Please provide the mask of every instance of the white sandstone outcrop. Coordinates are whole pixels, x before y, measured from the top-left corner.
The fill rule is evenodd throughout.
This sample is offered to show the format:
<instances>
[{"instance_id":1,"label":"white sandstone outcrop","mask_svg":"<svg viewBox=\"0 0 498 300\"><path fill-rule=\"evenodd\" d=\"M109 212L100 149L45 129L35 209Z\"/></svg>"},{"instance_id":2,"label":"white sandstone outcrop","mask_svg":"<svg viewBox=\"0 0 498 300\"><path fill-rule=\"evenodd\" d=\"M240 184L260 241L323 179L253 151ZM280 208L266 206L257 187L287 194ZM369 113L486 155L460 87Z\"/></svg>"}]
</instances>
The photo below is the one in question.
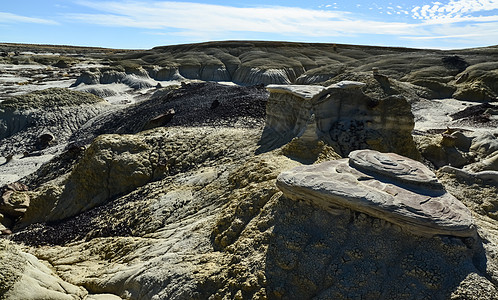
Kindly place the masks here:
<instances>
[{"instance_id":1,"label":"white sandstone outcrop","mask_svg":"<svg viewBox=\"0 0 498 300\"><path fill-rule=\"evenodd\" d=\"M309 136L309 130L314 130L317 138L334 147L335 151L343 156L354 150L368 148L386 152L396 152L414 158L419 157L411 135L414 125L413 117L409 104L403 97L394 95L380 99L374 99L363 93L362 89L367 84L353 81L342 81L329 87L315 86L285 85L268 85L270 95L267 106L267 116L266 125L261 140L261 144L268 149L273 149L289 142L292 138L302 136L306 131ZM310 123L314 123L315 128L309 127Z\"/></svg>"},{"instance_id":2,"label":"white sandstone outcrop","mask_svg":"<svg viewBox=\"0 0 498 300\"><path fill-rule=\"evenodd\" d=\"M49 267L32 255L21 251L18 246L0 239L0 268L3 272L0 276L0 295L2 299L19 300L49 299L60 300L82 299L89 293L84 289L67 282L58 277Z\"/></svg>"},{"instance_id":3,"label":"white sandstone outcrop","mask_svg":"<svg viewBox=\"0 0 498 300\"><path fill-rule=\"evenodd\" d=\"M434 174L426 167L420 163L393 153L382 153L370 150L358 150L350 153L349 158L326 162L309 166L301 166L281 173L277 179L277 185L284 193L286 197L296 200L302 200L310 202L334 213L340 207L350 208L396 224L417 235L449 235L467 237L475 235L475 229L470 211L458 200L446 191L438 182Z\"/></svg>"}]
</instances>

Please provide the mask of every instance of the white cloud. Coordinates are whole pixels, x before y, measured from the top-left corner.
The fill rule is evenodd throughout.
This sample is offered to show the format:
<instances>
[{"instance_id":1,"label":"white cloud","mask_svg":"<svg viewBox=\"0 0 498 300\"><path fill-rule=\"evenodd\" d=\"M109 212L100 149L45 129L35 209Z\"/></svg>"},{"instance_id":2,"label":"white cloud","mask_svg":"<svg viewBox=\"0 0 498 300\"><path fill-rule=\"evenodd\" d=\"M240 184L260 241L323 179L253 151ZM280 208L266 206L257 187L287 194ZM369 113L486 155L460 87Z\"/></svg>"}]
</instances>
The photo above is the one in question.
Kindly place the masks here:
<instances>
[{"instance_id":1,"label":"white cloud","mask_svg":"<svg viewBox=\"0 0 498 300\"><path fill-rule=\"evenodd\" d=\"M480 23L456 27L451 23L449 24L444 24L432 27L430 31L425 32L425 34L418 36L403 36L400 38L414 42L419 42L423 44L442 45L438 48L452 48L457 44L459 48L472 47L476 47L476 45L483 45L483 41L498 41L498 26L494 23ZM446 45L453 45L451 46L444 46Z\"/></svg>"},{"instance_id":2,"label":"white cloud","mask_svg":"<svg viewBox=\"0 0 498 300\"><path fill-rule=\"evenodd\" d=\"M0 12L0 23L33 23L40 24L55 25L59 24L57 22L50 20L38 18L29 17L13 14L12 13Z\"/></svg>"},{"instance_id":3,"label":"white cloud","mask_svg":"<svg viewBox=\"0 0 498 300\"><path fill-rule=\"evenodd\" d=\"M428 5L421 6L417 6L412 10L413 16L416 19L432 20L433 19L455 19L458 23L461 16L479 12L498 10L498 0L451 0L446 4L439 2L434 2L432 6Z\"/></svg>"},{"instance_id":4,"label":"white cloud","mask_svg":"<svg viewBox=\"0 0 498 300\"><path fill-rule=\"evenodd\" d=\"M487 16L474 16L463 13L463 9L470 1L450 1L447 5L437 2L427 5L414 7L411 11L395 9L396 5L386 9L383 20L366 20L363 15L356 15L350 12L275 6L245 7L237 7L186 2L154 1L126 1L122 2L87 0L78 3L94 10L95 13L65 15L72 21L98 25L144 29L146 34L180 36L187 40L250 39L254 36L269 36L274 39L301 40L321 40L339 37L356 37L365 38L365 43L369 43L371 35L385 36L386 40L435 41L445 45L453 38L461 40L462 44L468 42L474 45L481 45L487 41L498 41L498 16L487 14ZM400 20L399 14L410 15L413 19ZM492 2L491 0L478 0L479 3ZM398 18L396 23L392 19L395 14Z\"/></svg>"},{"instance_id":5,"label":"white cloud","mask_svg":"<svg viewBox=\"0 0 498 300\"><path fill-rule=\"evenodd\" d=\"M331 36L375 33L396 34L412 32L413 25L393 22L368 21L355 18L350 12L306 9L294 7L267 6L263 7L249 7L245 8L185 2L104 2L80 1L79 4L92 8L101 12L94 14L75 14L65 15L71 20L94 24L109 26L128 27L159 30L177 30L185 33L194 32L198 35L205 35L207 40L212 35L224 32L250 32L313 36Z\"/></svg>"}]
</instances>

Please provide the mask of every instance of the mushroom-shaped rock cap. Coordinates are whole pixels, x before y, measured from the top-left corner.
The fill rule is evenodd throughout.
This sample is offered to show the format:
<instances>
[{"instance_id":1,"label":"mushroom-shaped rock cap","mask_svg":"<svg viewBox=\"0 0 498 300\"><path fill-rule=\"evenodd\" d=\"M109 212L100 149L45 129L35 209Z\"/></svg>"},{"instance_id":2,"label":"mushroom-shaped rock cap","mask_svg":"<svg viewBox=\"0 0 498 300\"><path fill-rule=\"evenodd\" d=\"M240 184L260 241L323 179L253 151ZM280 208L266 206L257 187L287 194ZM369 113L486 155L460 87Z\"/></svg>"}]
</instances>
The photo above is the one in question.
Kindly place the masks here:
<instances>
[{"instance_id":1,"label":"mushroom-shaped rock cap","mask_svg":"<svg viewBox=\"0 0 498 300\"><path fill-rule=\"evenodd\" d=\"M416 161L391 153L382 153L370 150L363 150L359 152L353 152L352 158L331 161L309 166L300 166L281 173L277 179L277 185L287 198L306 201L335 213L339 207L343 207L362 212L378 218L384 219L400 226L413 234L426 236L439 235L450 235L464 237L474 236L475 229L470 211L457 199L445 191L442 185L438 184L434 175L428 168Z\"/></svg>"},{"instance_id":2,"label":"mushroom-shaped rock cap","mask_svg":"<svg viewBox=\"0 0 498 300\"><path fill-rule=\"evenodd\" d=\"M314 96L318 94L325 89L325 87L316 85L283 85L271 84L266 87L269 92L278 93L289 93L306 100L311 100Z\"/></svg>"},{"instance_id":3,"label":"mushroom-shaped rock cap","mask_svg":"<svg viewBox=\"0 0 498 300\"><path fill-rule=\"evenodd\" d=\"M442 189L442 185L438 182L434 173L421 163L394 153L383 153L371 150L356 150L349 153L349 165L356 169L373 176L382 176L393 180L412 185L429 188Z\"/></svg>"},{"instance_id":4,"label":"mushroom-shaped rock cap","mask_svg":"<svg viewBox=\"0 0 498 300\"><path fill-rule=\"evenodd\" d=\"M332 88L339 89L358 89L363 87L367 85L366 84L362 82L353 81L349 81L345 80L331 85L326 88L329 89L334 89Z\"/></svg>"}]
</instances>

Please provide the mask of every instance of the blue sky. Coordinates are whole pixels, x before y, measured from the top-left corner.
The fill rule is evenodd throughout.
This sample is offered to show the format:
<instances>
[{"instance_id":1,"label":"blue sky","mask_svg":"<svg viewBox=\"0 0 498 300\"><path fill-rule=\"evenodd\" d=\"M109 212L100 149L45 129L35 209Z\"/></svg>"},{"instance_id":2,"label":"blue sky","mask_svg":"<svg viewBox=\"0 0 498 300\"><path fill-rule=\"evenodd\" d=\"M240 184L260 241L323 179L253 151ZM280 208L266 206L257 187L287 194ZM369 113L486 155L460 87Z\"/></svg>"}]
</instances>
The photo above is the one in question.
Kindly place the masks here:
<instances>
[{"instance_id":1,"label":"blue sky","mask_svg":"<svg viewBox=\"0 0 498 300\"><path fill-rule=\"evenodd\" d=\"M60 1L4 0L0 8L0 42L76 45L134 49L147 49L156 46L222 40L265 40L307 42L341 43L367 45L449 49L478 47L498 44L498 0L402 1L343 1L339 0L325 1L314 0L308 1L220 1L214 0L180 1L157 1L145 0L123 1L71 0Z\"/></svg>"}]
</instances>

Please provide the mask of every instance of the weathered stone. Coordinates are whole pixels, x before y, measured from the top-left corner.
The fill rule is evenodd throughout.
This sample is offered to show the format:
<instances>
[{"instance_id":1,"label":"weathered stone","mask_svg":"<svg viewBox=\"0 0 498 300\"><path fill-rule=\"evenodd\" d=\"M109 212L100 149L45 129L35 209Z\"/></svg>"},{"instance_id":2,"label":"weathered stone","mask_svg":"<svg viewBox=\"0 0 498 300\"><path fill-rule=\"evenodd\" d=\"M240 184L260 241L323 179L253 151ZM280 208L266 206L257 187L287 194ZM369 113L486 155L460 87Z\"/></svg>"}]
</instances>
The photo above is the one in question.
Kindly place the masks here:
<instances>
[{"instance_id":1,"label":"weathered stone","mask_svg":"<svg viewBox=\"0 0 498 300\"><path fill-rule=\"evenodd\" d=\"M460 85L453 95L453 98L460 100L473 101L479 102L486 101L493 101L496 97L494 93L489 88L489 87L481 82L477 81L478 82L466 83Z\"/></svg>"},{"instance_id":2,"label":"weathered stone","mask_svg":"<svg viewBox=\"0 0 498 300\"><path fill-rule=\"evenodd\" d=\"M304 99L305 100L310 100L317 94L325 89L325 87L316 85L268 85L267 90L271 93L282 93L284 94L289 93L296 96Z\"/></svg>"},{"instance_id":3,"label":"weathered stone","mask_svg":"<svg viewBox=\"0 0 498 300\"><path fill-rule=\"evenodd\" d=\"M426 167L420 162L412 160L408 160L404 157L394 153L390 153L389 155L375 151L363 150L365 151L354 151L349 154L349 162L350 166L365 173L375 176L379 175L405 184L418 185L430 187L434 187L439 189L443 188L437 180L436 176Z\"/></svg>"},{"instance_id":4,"label":"weathered stone","mask_svg":"<svg viewBox=\"0 0 498 300\"><path fill-rule=\"evenodd\" d=\"M472 156L466 153L465 148L470 142L464 137L456 135L440 134L425 134L416 136L419 150L423 156L437 168L447 165L458 167L464 166L473 160Z\"/></svg>"},{"instance_id":5,"label":"weathered stone","mask_svg":"<svg viewBox=\"0 0 498 300\"><path fill-rule=\"evenodd\" d=\"M9 227L10 228L12 227L13 221L9 218L0 213L0 235L3 234L8 234L10 231Z\"/></svg>"},{"instance_id":6,"label":"weathered stone","mask_svg":"<svg viewBox=\"0 0 498 300\"><path fill-rule=\"evenodd\" d=\"M21 183L16 182L4 186L1 190L1 194L0 211L6 214L14 217L18 217L23 215L28 207L30 202L29 196L24 192L28 190L27 186Z\"/></svg>"},{"instance_id":7,"label":"weathered stone","mask_svg":"<svg viewBox=\"0 0 498 300\"><path fill-rule=\"evenodd\" d=\"M43 133L38 139L38 141L36 147L38 149L44 149L50 146L50 144L54 141L54 137L52 134L48 133Z\"/></svg>"},{"instance_id":8,"label":"weathered stone","mask_svg":"<svg viewBox=\"0 0 498 300\"><path fill-rule=\"evenodd\" d=\"M459 201L444 190L430 170L418 162L390 153L382 153L370 150L360 150L351 152L349 160L344 159L322 163L310 166L302 166L281 173L277 179L277 185L284 193L286 197L297 200L306 200L327 210L334 212L337 208L344 207L369 214L396 224L417 235L436 235L473 236L475 232L472 217L469 210Z\"/></svg>"},{"instance_id":9,"label":"weathered stone","mask_svg":"<svg viewBox=\"0 0 498 300\"><path fill-rule=\"evenodd\" d=\"M270 96L267 103L266 110L266 123L260 141L262 151L274 149L279 147L289 142L295 137L301 136L309 125L314 126L315 122L312 116L312 98L324 88L320 86L269 85ZM316 139L316 133L314 133Z\"/></svg>"},{"instance_id":10,"label":"weathered stone","mask_svg":"<svg viewBox=\"0 0 498 300\"><path fill-rule=\"evenodd\" d=\"M151 119L144 125L143 130L146 130L162 126L164 126L171 121L175 114L175 110L171 108L165 112Z\"/></svg>"},{"instance_id":11,"label":"weathered stone","mask_svg":"<svg viewBox=\"0 0 498 300\"><path fill-rule=\"evenodd\" d=\"M474 172L487 171L498 171L498 138L496 133L488 132L483 132L485 133L479 134L472 139L471 145L468 150L470 154L471 152L475 157L475 162L474 162L463 167L468 171Z\"/></svg>"},{"instance_id":12,"label":"weathered stone","mask_svg":"<svg viewBox=\"0 0 498 300\"><path fill-rule=\"evenodd\" d=\"M105 71L101 74L99 79L99 83L104 84L119 83L126 75L126 73L115 70L109 70Z\"/></svg>"},{"instance_id":13,"label":"weathered stone","mask_svg":"<svg viewBox=\"0 0 498 300\"><path fill-rule=\"evenodd\" d=\"M88 71L84 71L77 79L76 82L70 87L74 87L77 86L81 84L95 84L99 83L100 79L99 80L100 74L96 74Z\"/></svg>"},{"instance_id":14,"label":"weathered stone","mask_svg":"<svg viewBox=\"0 0 498 300\"><path fill-rule=\"evenodd\" d=\"M375 99L363 93L362 88L367 87L365 83L353 81L342 81L326 88L319 86L279 85L271 85L267 88L270 92L267 108L267 118L265 128L261 140L262 148L272 149L287 143L295 137L299 137L305 134L324 141L333 147L337 153L343 156L354 150L363 149L373 149L385 152L395 152L413 158L418 158L419 154L415 147L411 133L414 127L414 121L410 106L404 97L397 95ZM310 130L315 131L310 135ZM314 127L310 127L312 122Z\"/></svg>"},{"instance_id":15,"label":"weathered stone","mask_svg":"<svg viewBox=\"0 0 498 300\"><path fill-rule=\"evenodd\" d=\"M127 91L122 95L142 102L125 109L115 106L107 114L105 124L99 116L83 126L81 116L88 115L75 107L66 107L72 114L63 115L56 112L36 122L39 129L0 142L1 154L15 153L14 159L0 168L0 178L23 163L38 161L38 157L19 158L19 152L30 151L37 139L46 129L53 133L58 145L36 155L63 148L68 135L60 135L61 121L49 123L53 120L66 120L71 129L66 131L77 145L86 145L97 135L117 133L124 139L135 139L128 133L137 133L148 120L172 107L177 115L168 123L169 129L154 129L136 136L152 135L142 156L117 149L117 141L87 156L73 160L57 155L24 182L36 191L28 193L32 200L26 215L45 216L65 207L64 200L78 206L100 199L92 190L123 187L123 182L107 170L99 177L90 169L100 167L133 172L133 161L150 161L152 179L143 185L126 189L90 210L56 222L33 224L24 229L16 228L8 240L24 243L23 250L36 256L63 280L89 290L88 299L211 299L496 299L498 278L497 189L486 178L494 172L486 171L468 180L452 173L438 172L438 178L448 190L472 210L480 238L430 237L416 236L390 222L349 209L337 209L333 218L321 207L285 198L275 185L277 174L301 163L310 164L333 155L332 147L317 137L317 115L314 110L297 130L300 135L278 150L254 156L261 131L217 135L227 131L224 126L239 126L259 119L256 127L262 124L267 95L260 86L262 97L250 92L235 98L229 89L199 88L198 84L187 84L176 92L160 90L163 94L155 100L146 100L151 91ZM96 60L86 61L84 54L77 67L58 72L34 69L12 75L30 79L25 85L7 84L1 87L0 102L6 95L40 88L61 76L71 81L82 71L103 72L101 65L119 66L119 76L127 76L124 70L143 77L142 64L152 78L157 78L160 68L170 68L172 76L191 76L211 80L224 74L232 78L240 65L249 76L252 68L277 71L253 73L247 79L256 81L293 82L292 76L278 71L302 65L306 71L301 83L324 84L352 80L367 83L362 89L350 89L351 94L361 91L377 103L393 95L403 95L415 110L430 89L434 98L446 96L459 84L454 83L458 61L443 64L442 57L455 54L430 50L311 44L225 42L213 44L175 46L143 51L88 50ZM58 295L39 288L51 277L46 273L14 285L26 264L16 264L9 251L0 260L0 298L85 299L85 294L72 294L63 282L51 285ZM496 46L480 49L452 51L470 61L469 84L475 79L471 69L480 61L488 61L498 53ZM427 118L420 130L441 129L458 123L443 124L452 111L436 109L423 111ZM444 148L470 153L478 129L469 136L468 126L458 125L470 139L447 136ZM344 130L342 142L361 144L365 130ZM484 84L498 92L496 76L489 76L496 69L496 61L478 77L489 80ZM86 182L61 197L67 185L86 178ZM483 147L476 153L475 162L493 154ZM78 54L81 48L60 47L54 52ZM22 45L2 45L3 51L23 50ZM399 107L388 102L384 107L401 116ZM37 60L38 55L22 55L16 61ZM83 160L89 168L73 170L75 162ZM206 124L215 128L207 134L197 124ZM382 76L372 77L372 67L379 67ZM291 106L282 98L282 114ZM83 128L91 129L92 135L79 134ZM215 99L221 103L214 110L209 109ZM46 109L63 109L58 105L49 104ZM412 78L397 80L423 69ZM348 111L343 109L337 118L346 117ZM294 105L306 102L297 97ZM33 163L22 168L35 170ZM32 124L21 119L17 124ZM395 179L383 176L389 183ZM455 101L443 105L450 108ZM1 292L9 289L7 297ZM37 74L49 77L30 77ZM290 123L292 132L296 123Z\"/></svg>"},{"instance_id":16,"label":"weathered stone","mask_svg":"<svg viewBox=\"0 0 498 300\"><path fill-rule=\"evenodd\" d=\"M454 93L453 98L462 100L477 101L493 101L498 94L498 87L496 79L498 78L497 63L495 60L487 60L480 63L473 64L466 69L463 74L459 75L456 83L458 88L456 92Z\"/></svg>"},{"instance_id":17,"label":"weathered stone","mask_svg":"<svg viewBox=\"0 0 498 300\"><path fill-rule=\"evenodd\" d=\"M468 170L464 170L449 166L444 166L437 171L455 175L458 178L475 182L475 181L479 181L486 184L498 186L498 171L487 171L473 172Z\"/></svg>"},{"instance_id":18,"label":"weathered stone","mask_svg":"<svg viewBox=\"0 0 498 300\"><path fill-rule=\"evenodd\" d=\"M498 151L496 151L480 161L477 162L466 166L464 168L473 172L488 171L498 171Z\"/></svg>"},{"instance_id":19,"label":"weathered stone","mask_svg":"<svg viewBox=\"0 0 498 300\"><path fill-rule=\"evenodd\" d=\"M288 67L282 68L254 67L240 65L235 72L231 80L236 83L247 85L261 84L262 83L266 85L275 84L290 84L300 75L305 72L302 67L292 68Z\"/></svg>"},{"instance_id":20,"label":"weathered stone","mask_svg":"<svg viewBox=\"0 0 498 300\"><path fill-rule=\"evenodd\" d=\"M17 246L5 241L0 240L0 268L2 272L0 276L0 297L3 299L21 300L32 299L51 299L58 300L83 299L87 293L84 289L64 281L60 278L48 267L31 254L20 251Z\"/></svg>"},{"instance_id":21,"label":"weathered stone","mask_svg":"<svg viewBox=\"0 0 498 300\"><path fill-rule=\"evenodd\" d=\"M0 153L4 155L8 153L20 154L26 151L40 150L52 145L54 140L60 145L66 142L69 138L73 134L90 119L111 108L108 102L91 94L60 88L52 88L13 97L0 103L0 138L2 142L0 146ZM52 136L49 142L50 137L46 133Z\"/></svg>"},{"instance_id":22,"label":"weathered stone","mask_svg":"<svg viewBox=\"0 0 498 300\"><path fill-rule=\"evenodd\" d=\"M345 81L330 86L319 94L313 100L313 110L315 114L317 126L317 134L334 147L339 154L345 156L354 150L363 149L372 149L384 152L395 152L413 158L418 158L419 155L415 147L411 133L414 127L414 120L410 106L404 97L396 95L379 99L370 97L362 92L363 83Z\"/></svg>"},{"instance_id":23,"label":"weathered stone","mask_svg":"<svg viewBox=\"0 0 498 300\"><path fill-rule=\"evenodd\" d=\"M151 162L151 149L143 140L135 136L123 136L102 135L88 148L81 160L69 177L63 191L56 189L48 189L40 192L38 196L33 200L33 205L23 219L21 224L27 224L34 222L64 219L104 203L113 197L124 192L128 192L152 179L153 169Z\"/></svg>"}]
</instances>

